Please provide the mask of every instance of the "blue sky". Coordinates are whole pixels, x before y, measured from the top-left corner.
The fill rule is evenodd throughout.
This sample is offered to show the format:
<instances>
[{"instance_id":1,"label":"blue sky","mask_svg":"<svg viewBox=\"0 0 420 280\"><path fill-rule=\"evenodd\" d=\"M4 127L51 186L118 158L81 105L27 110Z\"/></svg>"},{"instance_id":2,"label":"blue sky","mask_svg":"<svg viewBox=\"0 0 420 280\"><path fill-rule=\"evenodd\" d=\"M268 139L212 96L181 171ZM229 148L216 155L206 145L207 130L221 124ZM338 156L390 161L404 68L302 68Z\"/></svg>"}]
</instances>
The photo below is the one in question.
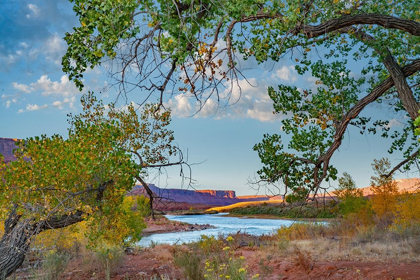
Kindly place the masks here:
<instances>
[{"instance_id":1,"label":"blue sky","mask_svg":"<svg viewBox=\"0 0 420 280\"><path fill-rule=\"evenodd\" d=\"M23 138L43 134L51 135L55 133L65 135L67 127L67 114L80 112L79 101L81 94L61 70L61 56L65 53L66 45L63 39L65 31L70 31L78 22L71 9L71 3L65 0L7 0L0 3L0 137ZM269 63L258 66L254 61L242 61L242 68L251 69L244 72L251 85L244 80L240 80L242 94L239 100L239 90L234 87L232 100L237 103L224 109L215 110L215 103L211 101L199 114L192 117L195 107L185 96L177 95L166 104L173 109L174 115L171 127L175 132L175 139L184 152L188 151L189 163L201 163L192 166L192 177L199 182L195 185L197 189L218 189L235 190L240 195L253 194L257 193L246 183L261 166L256 152L252 151L253 145L262 140L263 134L281 133L281 116L272 114L271 101L266 93L266 88L280 83L293 84L303 87L314 81L308 75L301 77L295 72L289 60L285 60L274 65ZM352 128L347 134L339 151L333 158L332 162L339 170L339 175L345 170L352 175L359 187L367 186L372 175L371 166L373 159L387 156L386 152L390 143L378 136L362 135ZM114 89L105 90L110 82L105 68L99 67L89 71L86 75L86 90L105 93L101 95L107 103L114 101L117 94ZM156 179L152 176L148 179L162 187L180 187L179 170L168 170L168 174ZM376 116L387 116L389 112L381 106L372 106L367 113ZM135 101L141 100L141 92L133 92L127 97ZM392 163L397 164L402 157L400 154L388 155ZM414 177L418 174L400 174L398 178ZM392 125L399 126L398 120L392 119ZM331 186L338 185L332 181ZM260 194L266 193L261 189Z\"/></svg>"}]
</instances>

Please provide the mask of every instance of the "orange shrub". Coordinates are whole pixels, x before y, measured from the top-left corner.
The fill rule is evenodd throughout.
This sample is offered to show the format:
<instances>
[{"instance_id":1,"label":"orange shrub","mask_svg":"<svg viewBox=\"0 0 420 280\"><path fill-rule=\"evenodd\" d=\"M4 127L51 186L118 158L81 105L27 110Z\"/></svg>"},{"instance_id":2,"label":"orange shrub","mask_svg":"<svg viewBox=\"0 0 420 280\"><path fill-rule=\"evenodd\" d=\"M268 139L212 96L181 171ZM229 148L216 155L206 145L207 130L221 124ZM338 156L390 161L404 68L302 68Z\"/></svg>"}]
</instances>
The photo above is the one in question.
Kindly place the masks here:
<instances>
[{"instance_id":1,"label":"orange shrub","mask_svg":"<svg viewBox=\"0 0 420 280\"><path fill-rule=\"evenodd\" d=\"M391 164L387 158L383 158L379 160L375 159L372 165L374 172L377 175L371 177L372 190L374 195L371 200L372 204L372 208L375 213L379 219L383 219L392 216L392 214L395 210L397 199L399 193L397 183L393 180L392 176L386 176L391 166Z\"/></svg>"},{"instance_id":2,"label":"orange shrub","mask_svg":"<svg viewBox=\"0 0 420 280\"><path fill-rule=\"evenodd\" d=\"M391 181L381 186L373 186L372 188L374 195L371 199L372 203L372 209L378 216L380 218L395 212L398 193L399 195L397 184L395 181Z\"/></svg>"}]
</instances>

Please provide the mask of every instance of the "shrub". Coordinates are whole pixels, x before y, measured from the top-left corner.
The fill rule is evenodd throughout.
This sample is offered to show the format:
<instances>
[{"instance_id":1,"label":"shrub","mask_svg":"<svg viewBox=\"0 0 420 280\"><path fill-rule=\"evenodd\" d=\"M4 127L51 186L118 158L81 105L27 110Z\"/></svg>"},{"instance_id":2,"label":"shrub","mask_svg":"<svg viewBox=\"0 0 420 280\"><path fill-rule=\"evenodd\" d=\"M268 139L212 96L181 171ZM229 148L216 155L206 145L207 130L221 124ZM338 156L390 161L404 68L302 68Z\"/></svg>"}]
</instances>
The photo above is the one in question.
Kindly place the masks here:
<instances>
[{"instance_id":1,"label":"shrub","mask_svg":"<svg viewBox=\"0 0 420 280\"><path fill-rule=\"evenodd\" d=\"M415 193L405 193L399 196L398 196L396 204L394 210L393 208L393 213L395 217L394 222L395 226L403 229L411 227L416 225L420 225L420 192L418 191Z\"/></svg>"},{"instance_id":2,"label":"shrub","mask_svg":"<svg viewBox=\"0 0 420 280\"><path fill-rule=\"evenodd\" d=\"M288 203L301 203L305 202L307 196L309 192L309 190L305 188L301 187L297 187L299 188L294 189L292 194L288 195L285 197L285 201Z\"/></svg>"},{"instance_id":3,"label":"shrub","mask_svg":"<svg viewBox=\"0 0 420 280\"><path fill-rule=\"evenodd\" d=\"M235 241L233 237L228 236L225 241L225 245L220 253L211 255L205 262L204 277L206 279L214 280L219 279L232 279L243 280L247 279L247 269L244 264L245 264L245 260L243 256L237 257L234 254L233 246Z\"/></svg>"},{"instance_id":4,"label":"shrub","mask_svg":"<svg viewBox=\"0 0 420 280\"><path fill-rule=\"evenodd\" d=\"M119 265L122 260L124 256L124 253L121 247L117 246L112 246L105 244L103 244L99 249L98 247L95 253L95 260L99 265L102 271L104 271L106 279L110 279L112 271Z\"/></svg>"},{"instance_id":5,"label":"shrub","mask_svg":"<svg viewBox=\"0 0 420 280\"><path fill-rule=\"evenodd\" d=\"M177 247L174 254L174 260L175 264L183 270L184 275L187 279L196 280L204 280L204 275L202 265L203 260L202 255L194 251L190 251L189 249L185 249Z\"/></svg>"},{"instance_id":6,"label":"shrub","mask_svg":"<svg viewBox=\"0 0 420 280\"><path fill-rule=\"evenodd\" d=\"M300 267L306 272L308 272L313 269L313 263L312 256L307 252L300 250L301 249L297 246L294 246L293 255L293 260L295 264L296 265Z\"/></svg>"},{"instance_id":7,"label":"shrub","mask_svg":"<svg viewBox=\"0 0 420 280\"><path fill-rule=\"evenodd\" d=\"M190 244L188 248L177 246L174 255L175 264L182 269L186 278L196 280L209 279L213 280L220 279L236 279L238 280L247 279L247 268L245 265L245 260L243 256L236 256L234 252L235 240L231 235L225 239L222 237L216 238L212 236L202 236L200 241L194 244Z\"/></svg>"},{"instance_id":8,"label":"shrub","mask_svg":"<svg viewBox=\"0 0 420 280\"><path fill-rule=\"evenodd\" d=\"M63 252L51 251L45 256L45 260L40 270L35 271L34 275L35 279L46 280L52 280L61 279L60 276L65 270L70 259L70 256Z\"/></svg>"},{"instance_id":9,"label":"shrub","mask_svg":"<svg viewBox=\"0 0 420 280\"><path fill-rule=\"evenodd\" d=\"M333 192L336 195L340 202L339 207L340 214L346 218L349 214L355 213L359 215L359 212L363 212L368 203L367 199L363 197L363 193L362 190L356 188L355 183L351 177L348 173L344 172L342 177L339 178L339 188Z\"/></svg>"},{"instance_id":10,"label":"shrub","mask_svg":"<svg viewBox=\"0 0 420 280\"><path fill-rule=\"evenodd\" d=\"M379 218L388 219L392 214L395 210L397 200L398 190L397 183L393 180L392 176L387 177L386 175L391 166L389 160L385 158L380 159L382 160L374 160L374 163L372 164L374 172L377 176L372 176L371 179L372 190L374 195L371 199L372 204L372 208L375 213Z\"/></svg>"}]
</instances>

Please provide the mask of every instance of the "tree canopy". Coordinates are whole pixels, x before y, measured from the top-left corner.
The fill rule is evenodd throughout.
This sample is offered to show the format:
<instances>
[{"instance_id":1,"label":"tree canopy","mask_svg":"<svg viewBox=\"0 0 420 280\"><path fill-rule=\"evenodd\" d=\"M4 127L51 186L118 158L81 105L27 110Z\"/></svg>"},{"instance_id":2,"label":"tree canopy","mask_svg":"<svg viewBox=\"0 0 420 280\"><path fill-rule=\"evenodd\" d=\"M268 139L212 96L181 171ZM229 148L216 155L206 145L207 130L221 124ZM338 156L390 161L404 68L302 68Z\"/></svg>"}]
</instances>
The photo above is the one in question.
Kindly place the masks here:
<instances>
[{"instance_id":1,"label":"tree canopy","mask_svg":"<svg viewBox=\"0 0 420 280\"><path fill-rule=\"evenodd\" d=\"M66 138L59 135L35 137L20 141L15 152L16 160L5 164L0 154L0 219L5 221L5 231L0 243L0 273L4 276L10 275L22 262L28 250L32 237L43 231L65 227L87 219L90 231L90 240L94 243L98 238L119 239L113 241L138 241L145 224L139 219L141 215L129 212L137 201L124 199L126 195L134 187L136 178L143 178L147 173L149 168L181 163L182 161L170 162L178 153L178 149L173 143L173 132L167 128L170 122L170 111L161 111L153 104L145 105L139 116L132 104L122 108L115 108L113 104L106 106L90 93L82 97L83 112L74 116L70 115L69 121L70 127ZM138 207L142 208L145 201L138 200Z\"/></svg>"},{"instance_id":2,"label":"tree canopy","mask_svg":"<svg viewBox=\"0 0 420 280\"><path fill-rule=\"evenodd\" d=\"M125 0L74 0L74 10L79 18L81 26L66 34L68 49L63 59L63 68L79 87L83 87L83 73L89 68L107 62L113 65L111 74L123 95L138 87L146 92L145 98L158 93L160 105L174 94L181 93L196 99L201 106L211 97L221 104L230 98L220 94L220 89L235 84L242 75L239 60L254 58L260 63L290 61L299 75L308 73L315 79L305 88L281 84L267 90L274 104L274 112L285 116L282 121L283 132L291 135L291 141L285 145L280 135L265 135L263 141L254 147L264 166L258 173L262 181L271 184L283 183L288 188L305 187L316 193L324 180L336 179L337 170L329 161L341 144L349 125L358 127L361 133L378 133L393 140L388 152L402 151L406 159L392 169L391 174L402 167L409 168L417 160L419 151L414 122L419 115L420 74L420 42L419 1L386 0L370 1L348 0L289 0L273 1L255 0L237 1L223 0L147 1ZM397 129L390 126L390 120L362 114L369 105L377 102L382 103L382 107L399 116L405 123Z\"/></svg>"}]
</instances>

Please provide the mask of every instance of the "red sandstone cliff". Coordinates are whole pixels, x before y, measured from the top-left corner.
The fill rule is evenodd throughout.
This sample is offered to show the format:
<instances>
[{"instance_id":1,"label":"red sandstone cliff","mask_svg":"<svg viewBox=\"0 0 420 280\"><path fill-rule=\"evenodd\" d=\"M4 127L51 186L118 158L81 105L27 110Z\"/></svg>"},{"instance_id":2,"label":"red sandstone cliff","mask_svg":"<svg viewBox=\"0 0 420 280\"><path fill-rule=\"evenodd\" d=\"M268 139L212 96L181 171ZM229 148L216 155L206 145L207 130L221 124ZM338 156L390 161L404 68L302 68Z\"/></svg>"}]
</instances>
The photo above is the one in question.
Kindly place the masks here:
<instances>
[{"instance_id":1,"label":"red sandstone cliff","mask_svg":"<svg viewBox=\"0 0 420 280\"><path fill-rule=\"evenodd\" d=\"M13 151L16 147L15 142L19 139L4 138L0 138L0 152L4 157L5 162L8 163L6 162L12 161L16 159L14 156Z\"/></svg>"},{"instance_id":2,"label":"red sandstone cliff","mask_svg":"<svg viewBox=\"0 0 420 280\"><path fill-rule=\"evenodd\" d=\"M235 191L209 190L196 190L174 189L162 189L150 183L149 186L155 194L157 196L162 198L162 201L178 203L196 204L216 206L224 206L240 202L253 201L258 201L281 200L282 196L253 195L247 196L236 196ZM420 178L413 178L411 179L397 179L398 187L400 192L408 191L409 192L415 192L420 186ZM145 194L144 189L140 186L136 186L130 194L137 195ZM362 189L365 196L372 195L371 187L362 188ZM331 196L336 197L331 191L331 195L326 195L327 200ZM324 195L318 194L318 197L324 197Z\"/></svg>"},{"instance_id":3,"label":"red sandstone cliff","mask_svg":"<svg viewBox=\"0 0 420 280\"><path fill-rule=\"evenodd\" d=\"M268 197L258 197L240 198L236 197L235 191L227 190L196 190L174 189L166 189L160 188L152 184L149 184L150 189L153 191L156 196L162 198L162 200L171 201L179 203L200 204L215 206L223 206L245 201L257 201L268 200ZM140 195L145 194L144 190L142 186L136 186L130 193L130 195Z\"/></svg>"},{"instance_id":4,"label":"red sandstone cliff","mask_svg":"<svg viewBox=\"0 0 420 280\"><path fill-rule=\"evenodd\" d=\"M215 197L224 198L236 198L236 196L235 191L231 191L211 190L197 190L194 192L198 193L205 194Z\"/></svg>"}]
</instances>

